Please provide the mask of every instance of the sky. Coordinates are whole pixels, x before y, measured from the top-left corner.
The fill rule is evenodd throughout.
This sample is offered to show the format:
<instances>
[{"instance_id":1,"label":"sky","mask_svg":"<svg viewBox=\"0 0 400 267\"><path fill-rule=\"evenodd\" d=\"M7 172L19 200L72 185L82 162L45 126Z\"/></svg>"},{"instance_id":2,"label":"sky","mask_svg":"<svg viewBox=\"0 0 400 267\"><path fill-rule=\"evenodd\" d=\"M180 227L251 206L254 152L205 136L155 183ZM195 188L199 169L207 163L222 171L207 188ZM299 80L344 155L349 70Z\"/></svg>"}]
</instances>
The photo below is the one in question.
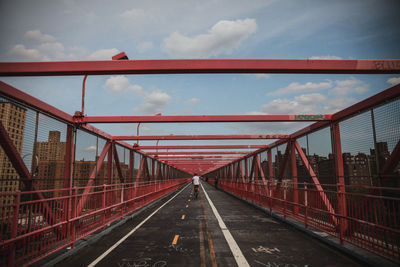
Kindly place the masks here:
<instances>
[{"instance_id":1,"label":"sky","mask_svg":"<svg viewBox=\"0 0 400 267\"><path fill-rule=\"evenodd\" d=\"M400 59L400 26L400 0L344 0L331 1L309 0L257 0L251 1L227 0L179 1L175 0L113 1L38 0L34 1L0 0L0 62L23 61L106 60L124 50L130 59L225 58L298 59ZM400 82L400 75L372 75L230 74L198 74L194 75L119 75L89 76L86 82L85 111L87 115L197 115L214 114L331 114L375 94ZM4 81L70 114L80 109L83 76L65 77L0 77ZM156 135L179 134L265 134L280 133L289 134L307 125L299 123L265 123L215 124L206 123L202 124L141 124L140 134ZM110 125L100 123L97 127L113 135L136 135L136 124ZM227 141L225 143L267 144L269 140ZM215 141L186 141L178 144L215 144ZM177 144L173 141L160 141L158 145ZM141 141L141 144L152 145L155 141Z\"/></svg>"}]
</instances>

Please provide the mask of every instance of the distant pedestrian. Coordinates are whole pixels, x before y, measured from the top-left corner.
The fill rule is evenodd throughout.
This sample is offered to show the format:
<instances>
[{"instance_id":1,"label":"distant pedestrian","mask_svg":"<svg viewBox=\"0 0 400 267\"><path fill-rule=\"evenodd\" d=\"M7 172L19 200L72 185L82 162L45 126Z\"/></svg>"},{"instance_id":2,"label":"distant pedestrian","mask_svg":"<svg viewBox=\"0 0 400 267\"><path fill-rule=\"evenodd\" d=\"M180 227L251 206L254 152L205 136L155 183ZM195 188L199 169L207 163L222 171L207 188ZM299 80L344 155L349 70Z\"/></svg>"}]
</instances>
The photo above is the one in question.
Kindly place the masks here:
<instances>
[{"instance_id":1,"label":"distant pedestrian","mask_svg":"<svg viewBox=\"0 0 400 267\"><path fill-rule=\"evenodd\" d=\"M218 191L218 177L216 177L215 182L215 187Z\"/></svg>"}]
</instances>

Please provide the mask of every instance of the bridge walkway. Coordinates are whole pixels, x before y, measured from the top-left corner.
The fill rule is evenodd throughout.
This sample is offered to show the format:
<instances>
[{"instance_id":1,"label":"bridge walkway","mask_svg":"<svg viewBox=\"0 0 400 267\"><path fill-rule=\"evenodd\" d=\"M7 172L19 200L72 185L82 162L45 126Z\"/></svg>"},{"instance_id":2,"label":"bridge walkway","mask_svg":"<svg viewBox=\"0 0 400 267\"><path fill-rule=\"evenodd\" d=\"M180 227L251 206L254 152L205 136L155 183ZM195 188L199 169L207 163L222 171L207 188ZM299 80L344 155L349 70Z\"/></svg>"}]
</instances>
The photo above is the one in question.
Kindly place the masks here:
<instances>
[{"instance_id":1,"label":"bridge walkway","mask_svg":"<svg viewBox=\"0 0 400 267\"><path fill-rule=\"evenodd\" d=\"M80 250L72 256L60 262L55 266L152 266L156 267L171 266L238 266L261 266L285 267L340 266L363 266L351 258L325 245L311 237L269 216L262 211L221 191L217 190L212 186L203 182L198 200L193 198L191 184L148 209L92 244ZM219 222L208 199L210 199L223 222ZM154 215L143 223L150 214Z\"/></svg>"}]
</instances>

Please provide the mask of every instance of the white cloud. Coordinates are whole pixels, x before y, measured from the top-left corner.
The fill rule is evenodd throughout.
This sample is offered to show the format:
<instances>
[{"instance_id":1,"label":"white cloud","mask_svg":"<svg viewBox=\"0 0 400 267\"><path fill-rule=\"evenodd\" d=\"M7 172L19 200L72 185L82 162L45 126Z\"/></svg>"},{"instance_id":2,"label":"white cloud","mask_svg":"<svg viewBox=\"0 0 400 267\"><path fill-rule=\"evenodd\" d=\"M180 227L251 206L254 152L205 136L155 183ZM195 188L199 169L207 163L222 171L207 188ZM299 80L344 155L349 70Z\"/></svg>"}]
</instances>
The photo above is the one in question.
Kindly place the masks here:
<instances>
[{"instance_id":1,"label":"white cloud","mask_svg":"<svg viewBox=\"0 0 400 267\"><path fill-rule=\"evenodd\" d=\"M83 149L85 150L83 151L87 152L91 152L96 151L96 146L90 146Z\"/></svg>"},{"instance_id":2,"label":"white cloud","mask_svg":"<svg viewBox=\"0 0 400 267\"><path fill-rule=\"evenodd\" d=\"M258 111L250 111L252 112L247 112L246 115L267 115L267 113Z\"/></svg>"},{"instance_id":3,"label":"white cloud","mask_svg":"<svg viewBox=\"0 0 400 267\"><path fill-rule=\"evenodd\" d=\"M326 56L313 56L309 58L311 59L341 59L343 58L336 56L328 55Z\"/></svg>"},{"instance_id":4,"label":"white cloud","mask_svg":"<svg viewBox=\"0 0 400 267\"><path fill-rule=\"evenodd\" d=\"M359 80L352 77L352 78L345 80L340 81L336 80L336 82L335 80L336 86L331 92L336 95L340 96L344 96L349 94L350 93L354 92L360 94L364 93L364 92L368 91L368 85Z\"/></svg>"},{"instance_id":5,"label":"white cloud","mask_svg":"<svg viewBox=\"0 0 400 267\"><path fill-rule=\"evenodd\" d=\"M332 81L328 81L324 82L316 83L309 82L302 84L296 82L290 83L287 87L281 88L271 93L273 95L290 94L294 93L307 92L314 91L318 91L330 88L332 87Z\"/></svg>"},{"instance_id":6,"label":"white cloud","mask_svg":"<svg viewBox=\"0 0 400 267\"><path fill-rule=\"evenodd\" d=\"M121 52L119 50L115 48L110 48L112 49L100 49L96 51L89 55L89 59L96 60L111 60L113 56Z\"/></svg>"},{"instance_id":7,"label":"white cloud","mask_svg":"<svg viewBox=\"0 0 400 267\"><path fill-rule=\"evenodd\" d=\"M42 57L38 49L29 49L25 47L25 46L21 44L18 44L11 47L8 52L7 55L11 57L29 59L38 60L42 60Z\"/></svg>"},{"instance_id":8,"label":"white cloud","mask_svg":"<svg viewBox=\"0 0 400 267\"><path fill-rule=\"evenodd\" d=\"M151 41L147 41L145 42L139 43L136 47L137 50L141 53L147 52L148 51L152 49L153 47L153 43Z\"/></svg>"},{"instance_id":9,"label":"white cloud","mask_svg":"<svg viewBox=\"0 0 400 267\"><path fill-rule=\"evenodd\" d=\"M199 99L197 98L192 98L188 100L184 103L187 105L191 105L195 104L199 102Z\"/></svg>"},{"instance_id":10,"label":"white cloud","mask_svg":"<svg viewBox=\"0 0 400 267\"><path fill-rule=\"evenodd\" d=\"M266 79L270 78L270 75L268 74L258 73L260 74L254 74L255 77L259 79Z\"/></svg>"},{"instance_id":11,"label":"white cloud","mask_svg":"<svg viewBox=\"0 0 400 267\"><path fill-rule=\"evenodd\" d=\"M46 42L48 43L43 43L38 46L37 48L46 60L49 60L50 58L57 59L63 59L66 57L65 52L65 48L61 43L57 42L50 42L52 43Z\"/></svg>"},{"instance_id":12,"label":"white cloud","mask_svg":"<svg viewBox=\"0 0 400 267\"><path fill-rule=\"evenodd\" d=\"M123 75L111 76L105 83L103 87L112 92L121 93L125 93L131 91L136 93L145 100L144 102L133 110L146 115L153 115L157 113L160 113L167 107L171 100L171 96L164 92L162 92L159 88L149 93L143 89L140 85L131 84L129 80L126 76Z\"/></svg>"},{"instance_id":13,"label":"white cloud","mask_svg":"<svg viewBox=\"0 0 400 267\"><path fill-rule=\"evenodd\" d=\"M268 114L309 114L317 112L322 110L321 103L327 100L327 97L321 94L316 93L312 94L309 94L297 96L292 99L276 99L262 106L261 109L262 112Z\"/></svg>"},{"instance_id":14,"label":"white cloud","mask_svg":"<svg viewBox=\"0 0 400 267\"><path fill-rule=\"evenodd\" d=\"M129 86L130 86L130 82L128 78L126 76L120 75L116 75L118 76L112 76L108 79L107 80L104 86L105 88L110 90L113 92L125 92L127 91Z\"/></svg>"},{"instance_id":15,"label":"white cloud","mask_svg":"<svg viewBox=\"0 0 400 267\"><path fill-rule=\"evenodd\" d=\"M391 84L393 86L399 84L400 84L400 77L391 77L393 78L389 78L387 81L387 83Z\"/></svg>"},{"instance_id":16,"label":"white cloud","mask_svg":"<svg viewBox=\"0 0 400 267\"><path fill-rule=\"evenodd\" d=\"M333 83L332 81L317 83L311 83L309 82L304 84L292 83L288 86L277 91L277 92L282 93L308 91L324 89L329 89L328 95L317 93L303 94L289 98L281 98L275 99L261 106L261 114L316 114L320 113L325 114L332 114L345 108L356 102L356 98L349 96L352 94L360 94L366 92L369 86L363 82L352 77L352 78L344 80L337 80ZM250 113L253 114L258 114L256 110Z\"/></svg>"},{"instance_id":17,"label":"white cloud","mask_svg":"<svg viewBox=\"0 0 400 267\"><path fill-rule=\"evenodd\" d=\"M188 37L178 32L171 33L171 35L164 39L163 48L168 54L174 57L205 57L216 56L222 54L230 54L245 38L257 31L257 24L255 19L250 19L232 21L222 20L215 24L206 34L202 34L192 37Z\"/></svg>"},{"instance_id":18,"label":"white cloud","mask_svg":"<svg viewBox=\"0 0 400 267\"><path fill-rule=\"evenodd\" d=\"M144 22L152 18L152 16L144 10L142 9L137 9L133 8L135 9L128 10L124 12L120 15L121 17L127 20L138 22Z\"/></svg>"},{"instance_id":19,"label":"white cloud","mask_svg":"<svg viewBox=\"0 0 400 267\"><path fill-rule=\"evenodd\" d=\"M171 97L167 94L159 90L156 90L145 96L144 95L145 102L137 107L135 110L141 112L142 114L149 115L154 115L157 113L161 113L168 105L171 100Z\"/></svg>"},{"instance_id":20,"label":"white cloud","mask_svg":"<svg viewBox=\"0 0 400 267\"><path fill-rule=\"evenodd\" d=\"M27 31L24 35L24 37L25 39L37 41L42 43L43 42L53 42L57 39L53 36L48 34L44 34L39 30L30 30L32 31Z\"/></svg>"}]
</instances>

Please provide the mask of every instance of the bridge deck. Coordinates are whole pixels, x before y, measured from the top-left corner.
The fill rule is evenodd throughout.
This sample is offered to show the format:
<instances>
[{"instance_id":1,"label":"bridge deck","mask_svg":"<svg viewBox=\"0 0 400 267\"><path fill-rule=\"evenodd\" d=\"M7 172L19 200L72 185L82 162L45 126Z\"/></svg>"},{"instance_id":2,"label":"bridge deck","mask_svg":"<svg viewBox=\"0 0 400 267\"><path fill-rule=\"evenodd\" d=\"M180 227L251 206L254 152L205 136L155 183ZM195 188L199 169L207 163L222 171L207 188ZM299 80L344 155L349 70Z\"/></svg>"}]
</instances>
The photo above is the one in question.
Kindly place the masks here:
<instances>
[{"instance_id":1,"label":"bridge deck","mask_svg":"<svg viewBox=\"0 0 400 267\"><path fill-rule=\"evenodd\" d=\"M189 185L114 249L98 262L96 266L212 266L238 266L218 221L202 188L198 200L191 197L192 186ZM214 188L210 184L203 183L203 187L217 210L250 266L345 266L361 266L359 263L312 238L270 217L263 212ZM61 262L56 266L86 266L94 262L101 255L130 232L154 211L164 203L159 203L97 241ZM176 194L169 196L164 202Z\"/></svg>"}]
</instances>

